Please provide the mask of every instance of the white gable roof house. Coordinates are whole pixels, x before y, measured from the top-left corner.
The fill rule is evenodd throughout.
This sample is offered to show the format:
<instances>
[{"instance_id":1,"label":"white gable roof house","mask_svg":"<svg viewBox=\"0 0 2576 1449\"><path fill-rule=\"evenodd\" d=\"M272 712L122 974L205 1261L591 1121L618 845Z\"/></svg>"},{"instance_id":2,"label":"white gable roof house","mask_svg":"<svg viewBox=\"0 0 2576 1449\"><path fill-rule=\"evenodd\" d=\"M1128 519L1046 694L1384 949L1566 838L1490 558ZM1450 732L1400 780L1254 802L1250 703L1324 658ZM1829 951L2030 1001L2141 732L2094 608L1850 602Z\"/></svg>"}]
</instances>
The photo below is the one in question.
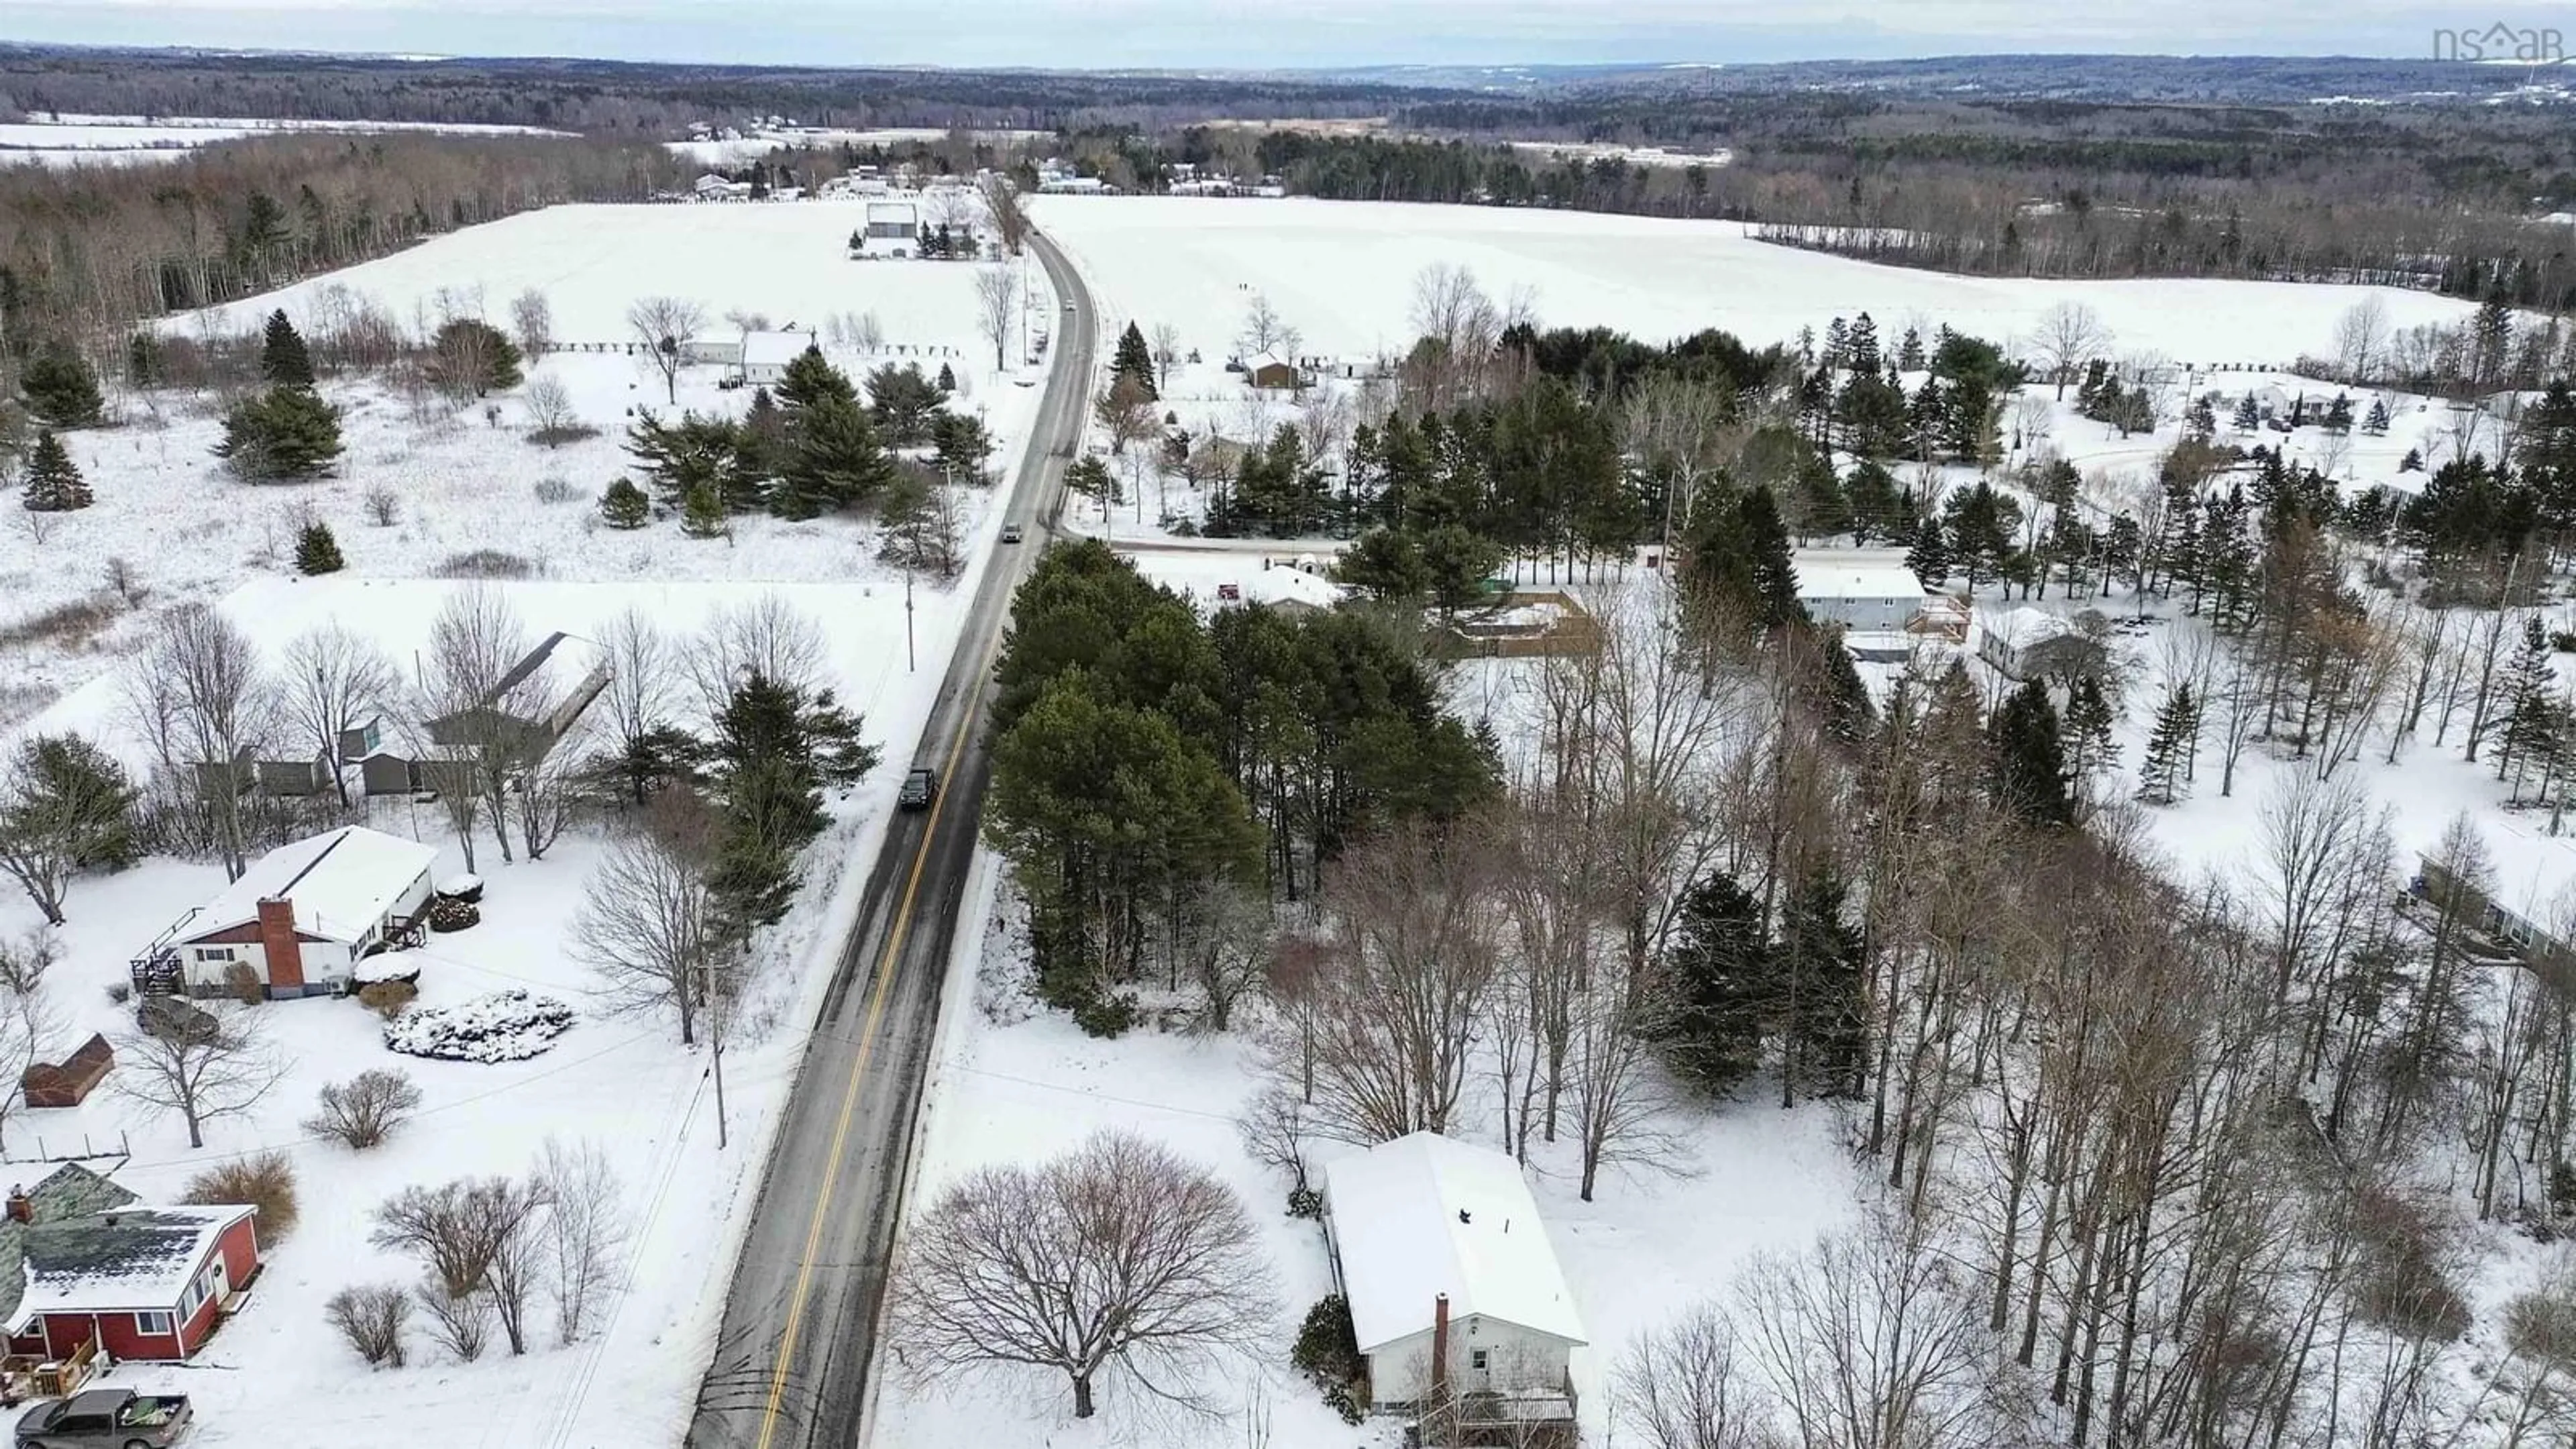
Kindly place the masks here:
<instances>
[{"instance_id":1,"label":"white gable roof house","mask_svg":"<svg viewBox=\"0 0 2576 1449\"><path fill-rule=\"evenodd\" d=\"M1864 632L1902 631L1924 610L1929 594L1898 551L1810 549L1792 553L1800 598L1815 621Z\"/></svg>"},{"instance_id":2,"label":"white gable roof house","mask_svg":"<svg viewBox=\"0 0 2576 1449\"><path fill-rule=\"evenodd\" d=\"M754 384L778 381L788 365L817 340L812 332L794 330L748 331L743 334L740 353L741 374L746 381Z\"/></svg>"},{"instance_id":3,"label":"white gable roof house","mask_svg":"<svg viewBox=\"0 0 2576 1449\"><path fill-rule=\"evenodd\" d=\"M1980 658L2011 679L2020 681L2100 672L2106 662L2104 651L2067 618L2025 605L1976 616L1980 629L1977 651Z\"/></svg>"},{"instance_id":4,"label":"white gable roof house","mask_svg":"<svg viewBox=\"0 0 2576 1449\"><path fill-rule=\"evenodd\" d=\"M272 849L215 897L174 924L132 963L139 989L207 996L230 994L234 971L247 968L271 999L347 992L357 960L380 950L418 942L431 894L436 847L353 825Z\"/></svg>"},{"instance_id":5,"label":"white gable roof house","mask_svg":"<svg viewBox=\"0 0 2576 1449\"><path fill-rule=\"evenodd\" d=\"M1369 1367L1368 1398L1375 1409L1436 1413L1453 1404L1458 1427L1507 1422L1523 1429L1573 1420L1574 1406L1568 1370L1570 1350L1586 1344L1585 1331L1518 1163L1503 1152L1419 1131L1327 1164L1324 1226L1337 1285L1349 1304L1358 1347Z\"/></svg>"}]
</instances>

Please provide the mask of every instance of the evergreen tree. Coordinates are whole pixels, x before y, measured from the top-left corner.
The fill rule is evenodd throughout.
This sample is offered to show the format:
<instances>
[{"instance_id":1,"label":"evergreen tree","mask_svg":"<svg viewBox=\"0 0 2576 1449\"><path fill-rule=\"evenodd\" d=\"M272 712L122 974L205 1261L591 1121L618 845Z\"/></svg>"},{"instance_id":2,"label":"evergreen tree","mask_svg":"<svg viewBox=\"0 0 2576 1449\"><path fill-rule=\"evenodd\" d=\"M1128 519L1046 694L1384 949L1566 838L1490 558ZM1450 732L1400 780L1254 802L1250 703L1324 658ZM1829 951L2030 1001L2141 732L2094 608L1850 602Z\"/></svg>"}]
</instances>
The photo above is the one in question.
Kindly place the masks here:
<instances>
[{"instance_id":1,"label":"evergreen tree","mask_svg":"<svg viewBox=\"0 0 2576 1449\"><path fill-rule=\"evenodd\" d=\"M2090 674L2079 675L2069 687L2069 698L2063 721L2063 736L2069 752L2071 773L2078 781L2115 765L2118 751L2113 737L2116 715L2097 678Z\"/></svg>"},{"instance_id":2,"label":"evergreen tree","mask_svg":"<svg viewBox=\"0 0 2576 1449\"><path fill-rule=\"evenodd\" d=\"M1883 365L1875 324L1867 312L1863 312L1856 318L1847 335L1848 365L1853 372L1875 376L1882 371Z\"/></svg>"},{"instance_id":3,"label":"evergreen tree","mask_svg":"<svg viewBox=\"0 0 2576 1449\"><path fill-rule=\"evenodd\" d=\"M303 575L314 576L340 571L344 566L344 561L335 537L327 524L317 521L306 524L300 532L296 550L296 567Z\"/></svg>"},{"instance_id":4,"label":"evergreen tree","mask_svg":"<svg viewBox=\"0 0 2576 1449\"><path fill-rule=\"evenodd\" d=\"M1806 619L1785 529L1769 487L1756 485L1731 500L1693 509L1691 548L1686 557L1686 582L1711 618L1730 628L1758 636L1785 624Z\"/></svg>"},{"instance_id":5,"label":"evergreen tree","mask_svg":"<svg viewBox=\"0 0 2576 1449\"><path fill-rule=\"evenodd\" d=\"M2375 397L2365 416L2362 427L2365 433L2374 436L2385 435L2391 424L2390 411L2384 398Z\"/></svg>"},{"instance_id":6,"label":"evergreen tree","mask_svg":"<svg viewBox=\"0 0 2576 1449\"><path fill-rule=\"evenodd\" d=\"M1925 370L1926 360L1924 345L1918 330L1909 326L1902 336L1895 360L1896 365L1901 372L1912 372Z\"/></svg>"},{"instance_id":7,"label":"evergreen tree","mask_svg":"<svg viewBox=\"0 0 2576 1449\"><path fill-rule=\"evenodd\" d=\"M711 483L702 481L689 488L683 501L682 530L688 537L709 538L721 536L728 532L725 510L716 489Z\"/></svg>"},{"instance_id":8,"label":"evergreen tree","mask_svg":"<svg viewBox=\"0 0 2576 1449\"><path fill-rule=\"evenodd\" d=\"M935 449L934 462L945 474L959 483L980 484L986 482L986 469L996 446L981 419L971 415L943 411L935 414L932 426L932 439Z\"/></svg>"},{"instance_id":9,"label":"evergreen tree","mask_svg":"<svg viewBox=\"0 0 2576 1449\"><path fill-rule=\"evenodd\" d=\"M1759 902L1730 876L1717 871L1692 886L1681 903L1666 966L1675 988L1676 1004L1661 1032L1664 1053L1677 1074L1708 1092L1723 1092L1747 1078L1759 1063L1765 1010L1776 997L1778 964Z\"/></svg>"},{"instance_id":10,"label":"evergreen tree","mask_svg":"<svg viewBox=\"0 0 2576 1449\"><path fill-rule=\"evenodd\" d=\"M1905 564L1928 593L1945 588L1953 567L1943 525L1939 519L1926 517L1916 525L1913 540L1906 553Z\"/></svg>"},{"instance_id":11,"label":"evergreen tree","mask_svg":"<svg viewBox=\"0 0 2576 1449\"><path fill-rule=\"evenodd\" d=\"M917 364L907 363L899 367L890 363L871 372L866 383L869 411L889 446L901 448L917 446L931 440L936 418L942 415L944 397L934 382L920 371Z\"/></svg>"},{"instance_id":12,"label":"evergreen tree","mask_svg":"<svg viewBox=\"0 0 2576 1449\"><path fill-rule=\"evenodd\" d=\"M2398 466L2398 472L2403 473L2424 471L2425 463L2420 449L2410 448L2402 457Z\"/></svg>"},{"instance_id":13,"label":"evergreen tree","mask_svg":"<svg viewBox=\"0 0 2576 1449\"><path fill-rule=\"evenodd\" d=\"M1877 540L1895 540L1905 538L1910 510L1893 475L1879 463L1865 458L1854 467L1843 488L1854 540L1863 547Z\"/></svg>"},{"instance_id":14,"label":"evergreen tree","mask_svg":"<svg viewBox=\"0 0 2576 1449\"><path fill-rule=\"evenodd\" d=\"M787 417L766 387L756 388L735 435L733 477L719 486L730 511L747 511L758 507L768 488L785 466L792 450Z\"/></svg>"},{"instance_id":15,"label":"evergreen tree","mask_svg":"<svg viewBox=\"0 0 2576 1449\"><path fill-rule=\"evenodd\" d=\"M942 396L953 396L957 390L958 382L951 363L943 362L937 375L936 384Z\"/></svg>"},{"instance_id":16,"label":"evergreen tree","mask_svg":"<svg viewBox=\"0 0 2576 1449\"><path fill-rule=\"evenodd\" d=\"M1160 399L1156 387L1156 372L1150 348L1138 324L1131 320L1122 334L1113 355L1112 382L1122 378L1132 379L1144 398L1150 401Z\"/></svg>"},{"instance_id":17,"label":"evergreen tree","mask_svg":"<svg viewBox=\"0 0 2576 1449\"><path fill-rule=\"evenodd\" d=\"M2014 550L2013 536L2020 523L2020 508L1981 478L1966 489L1954 490L1944 502L1943 524L1953 567L1965 572L1971 591L1999 577L2004 563Z\"/></svg>"},{"instance_id":18,"label":"evergreen tree","mask_svg":"<svg viewBox=\"0 0 2576 1449\"><path fill-rule=\"evenodd\" d=\"M1859 675L1853 655L1844 642L1844 629L1840 625L1812 630L1815 664L1814 670L1802 672L1801 684L1809 694L1829 736L1846 743L1858 743L1867 737L1876 720L1876 711L1867 687Z\"/></svg>"},{"instance_id":19,"label":"evergreen tree","mask_svg":"<svg viewBox=\"0 0 2576 1449\"><path fill-rule=\"evenodd\" d=\"M2330 432L2341 434L2349 432L2354 422L2352 402L2347 394L2338 392L2327 407L2321 425Z\"/></svg>"},{"instance_id":20,"label":"evergreen tree","mask_svg":"<svg viewBox=\"0 0 2576 1449\"><path fill-rule=\"evenodd\" d=\"M49 429L40 431L28 461L22 498L25 509L36 512L62 512L86 508L94 501L89 485L57 436Z\"/></svg>"},{"instance_id":21,"label":"evergreen tree","mask_svg":"<svg viewBox=\"0 0 2576 1449\"><path fill-rule=\"evenodd\" d=\"M2512 339L2512 313L2500 289L2491 289L2470 323L2472 382L2481 387L2494 386L2503 380Z\"/></svg>"},{"instance_id":22,"label":"evergreen tree","mask_svg":"<svg viewBox=\"0 0 2576 1449\"><path fill-rule=\"evenodd\" d=\"M2496 685L2501 706L2487 724L2498 745L2495 757L2499 780L2512 780L2517 800L2524 781L2535 768L2545 771L2555 754L2563 732L2549 642L2538 616L2524 619L2520 642L2508 658Z\"/></svg>"},{"instance_id":23,"label":"evergreen tree","mask_svg":"<svg viewBox=\"0 0 2576 1449\"><path fill-rule=\"evenodd\" d=\"M2175 804L2188 773L2197 731L2197 704L2188 681L2179 681L2170 689L2159 708L2140 767L2137 799L2151 805Z\"/></svg>"},{"instance_id":24,"label":"evergreen tree","mask_svg":"<svg viewBox=\"0 0 2576 1449\"><path fill-rule=\"evenodd\" d=\"M2260 411L2254 394L2249 390L2237 404L2231 419L2231 428L2238 433L2249 433L2259 428L2261 421Z\"/></svg>"},{"instance_id":25,"label":"evergreen tree","mask_svg":"<svg viewBox=\"0 0 2576 1449\"><path fill-rule=\"evenodd\" d=\"M158 386L162 380L163 353L158 335L148 328L140 328L130 335L127 347L127 374L129 383L138 389Z\"/></svg>"},{"instance_id":26,"label":"evergreen tree","mask_svg":"<svg viewBox=\"0 0 2576 1449\"><path fill-rule=\"evenodd\" d=\"M732 420L684 412L677 423L666 424L647 411L631 426L626 447L646 473L654 491L666 505L678 507L697 486L705 485L721 507L724 498L744 487L734 476L741 470L744 450L741 426ZM766 481L755 477L754 485Z\"/></svg>"},{"instance_id":27,"label":"evergreen tree","mask_svg":"<svg viewBox=\"0 0 2576 1449\"><path fill-rule=\"evenodd\" d=\"M1831 874L1821 871L1787 894L1777 955L1785 960L1785 1038L1788 1048L1783 1057L1783 1105L1791 1105L1801 1081L1809 1097L1846 1099L1859 1098L1868 1079L1867 1031L1864 1024L1865 937L1846 917L1847 888Z\"/></svg>"},{"instance_id":28,"label":"evergreen tree","mask_svg":"<svg viewBox=\"0 0 2576 1449\"><path fill-rule=\"evenodd\" d=\"M2075 818L2059 718L2044 685L2036 680L2025 683L2007 697L1989 726L1989 788L1996 807L2024 823L2039 826L2072 826Z\"/></svg>"},{"instance_id":29,"label":"evergreen tree","mask_svg":"<svg viewBox=\"0 0 2576 1449\"><path fill-rule=\"evenodd\" d=\"M62 429L86 428L100 424L104 415L104 402L95 373L85 358L65 341L52 340L40 347L21 369L20 388L30 414L39 424Z\"/></svg>"},{"instance_id":30,"label":"evergreen tree","mask_svg":"<svg viewBox=\"0 0 2576 1449\"><path fill-rule=\"evenodd\" d=\"M622 530L631 530L643 527L649 519L650 502L643 490L622 474L610 482L600 501L601 514L608 526Z\"/></svg>"},{"instance_id":31,"label":"evergreen tree","mask_svg":"<svg viewBox=\"0 0 2576 1449\"><path fill-rule=\"evenodd\" d=\"M790 454L767 503L771 512L785 519L808 519L827 512L863 506L874 500L894 479L894 465L866 411L854 401L835 399L800 409L792 424Z\"/></svg>"},{"instance_id":32,"label":"evergreen tree","mask_svg":"<svg viewBox=\"0 0 2576 1449\"><path fill-rule=\"evenodd\" d=\"M2186 427L2193 436L2205 438L2213 436L2218 428L2213 401L2210 395L2204 394L2193 399L2186 412Z\"/></svg>"},{"instance_id":33,"label":"evergreen tree","mask_svg":"<svg viewBox=\"0 0 2576 1449\"><path fill-rule=\"evenodd\" d=\"M337 461L342 451L338 409L323 401L310 387L280 383L258 397L238 402L223 420L223 437L212 451L228 461L236 475L251 481L306 479L322 473Z\"/></svg>"},{"instance_id":34,"label":"evergreen tree","mask_svg":"<svg viewBox=\"0 0 2576 1449\"><path fill-rule=\"evenodd\" d=\"M809 343L783 370L774 392L776 403L792 412L814 408L832 402L856 403L858 394L850 379L826 359L818 346Z\"/></svg>"},{"instance_id":35,"label":"evergreen tree","mask_svg":"<svg viewBox=\"0 0 2576 1449\"><path fill-rule=\"evenodd\" d=\"M265 324L261 360L261 372L264 380L274 386L296 386L310 388L315 384L315 374L305 341L281 308L272 312Z\"/></svg>"}]
</instances>

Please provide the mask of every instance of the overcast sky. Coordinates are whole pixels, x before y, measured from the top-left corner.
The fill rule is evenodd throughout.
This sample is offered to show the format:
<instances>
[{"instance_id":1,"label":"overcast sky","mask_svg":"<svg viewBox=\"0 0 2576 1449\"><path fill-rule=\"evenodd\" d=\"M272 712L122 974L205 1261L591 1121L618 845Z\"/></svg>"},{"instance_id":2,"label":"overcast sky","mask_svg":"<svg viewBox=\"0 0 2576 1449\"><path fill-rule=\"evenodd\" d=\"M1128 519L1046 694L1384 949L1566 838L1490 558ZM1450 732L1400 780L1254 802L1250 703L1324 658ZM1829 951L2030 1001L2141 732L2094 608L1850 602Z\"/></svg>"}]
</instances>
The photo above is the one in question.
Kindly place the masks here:
<instances>
[{"instance_id":1,"label":"overcast sky","mask_svg":"<svg viewBox=\"0 0 2576 1449\"><path fill-rule=\"evenodd\" d=\"M2436 27L2481 28L2498 21L2576 31L2568 6L2423 4L2400 0L2095 0L1913 0L1804 4L1797 0L963 0L810 0L798 5L756 0L211 0L0 0L0 40L477 55L564 55L642 60L858 65L1110 67L1277 67L1401 63L1717 62L2036 51L2429 56Z\"/></svg>"}]
</instances>

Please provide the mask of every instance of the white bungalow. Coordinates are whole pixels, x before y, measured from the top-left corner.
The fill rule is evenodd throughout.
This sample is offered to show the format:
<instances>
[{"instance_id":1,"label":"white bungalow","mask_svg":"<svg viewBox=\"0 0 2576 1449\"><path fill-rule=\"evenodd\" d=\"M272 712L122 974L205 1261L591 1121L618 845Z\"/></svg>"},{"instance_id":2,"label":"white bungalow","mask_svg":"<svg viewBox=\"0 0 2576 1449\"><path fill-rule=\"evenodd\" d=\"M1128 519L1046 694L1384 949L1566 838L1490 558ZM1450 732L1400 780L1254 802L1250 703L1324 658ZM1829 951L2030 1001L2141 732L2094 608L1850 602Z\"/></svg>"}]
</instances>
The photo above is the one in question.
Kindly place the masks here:
<instances>
[{"instance_id":1,"label":"white bungalow","mask_svg":"<svg viewBox=\"0 0 2576 1449\"><path fill-rule=\"evenodd\" d=\"M1888 550L1844 550L1812 549L1793 552L1799 598L1818 624L1838 624L1860 633L1891 633L1904 631L1924 609L1930 593L1897 552Z\"/></svg>"},{"instance_id":2,"label":"white bungalow","mask_svg":"<svg viewBox=\"0 0 2576 1449\"><path fill-rule=\"evenodd\" d=\"M431 894L435 847L352 825L280 847L267 853L212 900L183 917L135 961L135 976L146 989L182 989L195 997L229 994L235 972L245 967L272 1000L350 990L355 963L372 952L417 941Z\"/></svg>"},{"instance_id":3,"label":"white bungalow","mask_svg":"<svg viewBox=\"0 0 2576 1449\"><path fill-rule=\"evenodd\" d=\"M1572 1417L1568 1372L1570 1351L1586 1342L1581 1321L1520 1168L1509 1155L1433 1133L1418 1132L1328 1164L1325 1175L1325 1227L1336 1284L1348 1302L1359 1350L1369 1365L1369 1402L1381 1411L1455 1402L1471 1417L1481 1408L1526 1423Z\"/></svg>"},{"instance_id":4,"label":"white bungalow","mask_svg":"<svg viewBox=\"0 0 2576 1449\"><path fill-rule=\"evenodd\" d=\"M779 380L788 365L817 341L810 331L783 330L779 331L748 331L743 335L739 357L741 375L748 384L763 384Z\"/></svg>"}]
</instances>

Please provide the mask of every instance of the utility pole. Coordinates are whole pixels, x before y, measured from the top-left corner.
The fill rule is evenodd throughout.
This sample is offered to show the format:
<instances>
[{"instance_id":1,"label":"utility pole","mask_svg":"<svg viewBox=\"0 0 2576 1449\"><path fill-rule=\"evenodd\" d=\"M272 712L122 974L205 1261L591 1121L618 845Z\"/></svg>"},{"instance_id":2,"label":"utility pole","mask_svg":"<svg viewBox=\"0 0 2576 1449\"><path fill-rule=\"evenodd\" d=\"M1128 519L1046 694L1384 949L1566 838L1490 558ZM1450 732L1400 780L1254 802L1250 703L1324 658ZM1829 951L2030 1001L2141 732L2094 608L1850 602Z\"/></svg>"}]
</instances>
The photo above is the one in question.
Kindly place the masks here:
<instances>
[{"instance_id":1,"label":"utility pole","mask_svg":"<svg viewBox=\"0 0 2576 1449\"><path fill-rule=\"evenodd\" d=\"M907 658L907 673L917 672L917 661L915 647L913 587L913 563L907 555L905 566L905 607Z\"/></svg>"},{"instance_id":2,"label":"utility pole","mask_svg":"<svg viewBox=\"0 0 2576 1449\"><path fill-rule=\"evenodd\" d=\"M707 1001L719 1151L725 1150L728 1139L722 1068L723 1047L722 1030L722 1007L717 997L714 962L711 957L703 967L706 979Z\"/></svg>"}]
</instances>

